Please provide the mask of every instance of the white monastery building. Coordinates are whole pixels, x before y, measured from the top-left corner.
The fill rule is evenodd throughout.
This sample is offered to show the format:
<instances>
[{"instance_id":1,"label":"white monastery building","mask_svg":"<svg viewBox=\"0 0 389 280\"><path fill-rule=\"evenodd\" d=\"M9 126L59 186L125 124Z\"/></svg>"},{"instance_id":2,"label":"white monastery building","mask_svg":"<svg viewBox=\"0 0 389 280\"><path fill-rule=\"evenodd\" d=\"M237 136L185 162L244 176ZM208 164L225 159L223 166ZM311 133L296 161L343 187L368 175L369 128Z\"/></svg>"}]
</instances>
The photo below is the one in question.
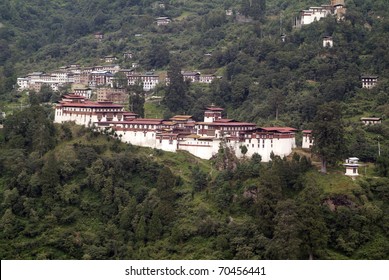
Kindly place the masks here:
<instances>
[{"instance_id":1,"label":"white monastery building","mask_svg":"<svg viewBox=\"0 0 389 280\"><path fill-rule=\"evenodd\" d=\"M203 122L197 122L189 115L178 115L168 120L139 118L135 113L125 112L123 106L109 102L92 102L79 95L68 94L56 105L54 122L61 123L71 121L83 126L94 127L99 130L113 130L121 141L135 145L159 149L172 152L184 150L202 159L209 159L216 155L221 145L232 148L237 157L250 156L256 153L261 155L263 162L269 162L271 153L282 157L290 155L295 145L295 133L296 129L288 127L258 127L253 123L239 122L232 119L222 119L223 108L212 106L206 108ZM244 156L241 152L241 146L246 146L247 152Z\"/></svg>"},{"instance_id":2,"label":"white monastery building","mask_svg":"<svg viewBox=\"0 0 389 280\"><path fill-rule=\"evenodd\" d=\"M309 9L300 11L300 16L295 19L294 26L296 27L300 27L303 25L307 25L326 17L331 15L336 16L337 20L342 20L346 11L344 0L331 0L328 4L324 4L320 6L316 7L310 7Z\"/></svg>"}]
</instances>

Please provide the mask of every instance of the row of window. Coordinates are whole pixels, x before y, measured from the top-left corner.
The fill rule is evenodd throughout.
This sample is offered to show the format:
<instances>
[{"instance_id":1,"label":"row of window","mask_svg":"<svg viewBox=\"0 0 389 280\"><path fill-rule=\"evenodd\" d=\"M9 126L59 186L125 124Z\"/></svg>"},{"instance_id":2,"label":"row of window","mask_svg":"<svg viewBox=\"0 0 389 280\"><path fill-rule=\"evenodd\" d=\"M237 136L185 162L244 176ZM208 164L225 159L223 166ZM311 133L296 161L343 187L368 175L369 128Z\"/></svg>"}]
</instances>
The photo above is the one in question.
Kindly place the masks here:
<instances>
[{"instance_id":1,"label":"row of window","mask_svg":"<svg viewBox=\"0 0 389 280\"><path fill-rule=\"evenodd\" d=\"M126 123L125 128L138 128L143 129L141 128L148 129L155 129L158 127L155 125L140 125L142 124L138 125L137 124L133 125L134 124L127 125Z\"/></svg>"},{"instance_id":2,"label":"row of window","mask_svg":"<svg viewBox=\"0 0 389 280\"><path fill-rule=\"evenodd\" d=\"M117 108L112 109L108 109L104 108L105 109L100 109L98 108L93 110L92 108L82 108L66 107L66 110L70 111L87 112L120 112L123 110L119 109L115 109Z\"/></svg>"},{"instance_id":3,"label":"row of window","mask_svg":"<svg viewBox=\"0 0 389 280\"><path fill-rule=\"evenodd\" d=\"M265 144L263 141L262 148L265 148ZM251 144L252 148L256 147L255 146L255 144ZM245 145L249 148L250 148L250 144ZM257 145L259 149L261 145L259 144L257 144ZM273 144L271 143L270 147L273 148Z\"/></svg>"},{"instance_id":4,"label":"row of window","mask_svg":"<svg viewBox=\"0 0 389 280\"><path fill-rule=\"evenodd\" d=\"M265 139L262 139L263 145L265 143ZM270 140L271 144L273 144L273 139ZM251 144L251 140L253 139L249 139L249 144ZM257 142L260 143L260 139L257 139Z\"/></svg>"}]
</instances>

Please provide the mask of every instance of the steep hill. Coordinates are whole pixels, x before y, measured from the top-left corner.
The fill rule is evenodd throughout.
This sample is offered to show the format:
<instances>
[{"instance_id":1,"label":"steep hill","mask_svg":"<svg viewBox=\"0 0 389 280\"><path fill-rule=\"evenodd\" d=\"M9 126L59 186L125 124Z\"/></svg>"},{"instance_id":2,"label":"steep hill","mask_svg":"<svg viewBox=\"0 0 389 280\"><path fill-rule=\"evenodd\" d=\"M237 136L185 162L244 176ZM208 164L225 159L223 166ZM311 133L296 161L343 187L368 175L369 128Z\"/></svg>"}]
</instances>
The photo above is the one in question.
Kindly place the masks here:
<instances>
[{"instance_id":1,"label":"steep hill","mask_svg":"<svg viewBox=\"0 0 389 280\"><path fill-rule=\"evenodd\" d=\"M293 259L319 258L324 259L388 259L389 120L389 55L387 51L389 36L389 7L384 0L346 0L347 12L343 21L329 17L297 29L293 28L293 20L301 10L326 3L318 0L289 2L280 0L254 1L164 1L2 0L0 4L0 111L11 102L15 105L12 116L8 115L0 134L0 252L2 259ZM213 103L226 108L228 117L255 122L260 125L287 125L302 129L312 129L317 109L321 104L333 101L341 104L346 135L346 156L358 156L362 161L373 162L357 182L345 177L339 166L332 167L329 175L320 175L306 158L295 155L286 160L278 158L267 164L260 163L259 157L239 161L222 153L213 161L203 161L184 153L173 154L125 145L109 136L71 125L54 126L51 119L52 107L34 106L18 112L29 101L29 97L14 90L16 78L32 71L48 71L73 62L88 66L101 63L101 56L117 55L122 68L129 67L131 62L139 62L142 70L168 71L177 60L182 69L215 73L223 77L208 86L187 84L183 93L187 104L172 111L166 102L159 105L149 103L147 108L155 114L168 116L173 113L199 114L205 106ZM361 74L378 75L378 85L370 90L361 88ZM382 117L381 125L365 126L358 120L364 116ZM166 16L172 19L171 25L157 27L155 17ZM322 36L333 36L334 48L323 48ZM124 51L132 51L136 55L132 61L121 60ZM156 90L162 97L169 89L162 86ZM94 39L96 31L105 34L102 41ZM231 8L232 15L225 14Z\"/></svg>"}]
</instances>

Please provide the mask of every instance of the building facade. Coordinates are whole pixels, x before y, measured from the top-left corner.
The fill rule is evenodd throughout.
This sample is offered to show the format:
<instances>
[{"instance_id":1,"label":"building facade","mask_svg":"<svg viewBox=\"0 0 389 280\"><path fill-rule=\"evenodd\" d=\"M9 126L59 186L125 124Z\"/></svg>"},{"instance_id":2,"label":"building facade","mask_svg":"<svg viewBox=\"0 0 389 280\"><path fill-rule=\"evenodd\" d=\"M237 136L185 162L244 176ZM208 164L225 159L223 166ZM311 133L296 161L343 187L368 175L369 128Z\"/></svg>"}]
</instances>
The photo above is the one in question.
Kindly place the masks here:
<instances>
[{"instance_id":1,"label":"building facade","mask_svg":"<svg viewBox=\"0 0 389 280\"><path fill-rule=\"evenodd\" d=\"M312 130L303 130L302 133L303 133L302 144L302 148L305 149L311 149L313 145Z\"/></svg>"},{"instance_id":2,"label":"building facade","mask_svg":"<svg viewBox=\"0 0 389 280\"><path fill-rule=\"evenodd\" d=\"M361 76L362 88L370 89L376 86L376 85L378 81L378 76L374 75L363 75Z\"/></svg>"},{"instance_id":3,"label":"building facade","mask_svg":"<svg viewBox=\"0 0 389 280\"><path fill-rule=\"evenodd\" d=\"M222 119L222 113L223 109L213 106L206 108L203 122L195 122L190 115L178 115L167 120L138 118L136 114L129 112L125 112L123 106L109 102L94 102L87 100L83 97L75 95L67 95L56 105L54 122L59 123L71 121L84 126L94 127L99 130L112 130L121 141L135 145L165 150L171 152L183 150L203 159L209 159L218 153L220 146L230 147L238 157L251 156L258 153L264 162L270 161L271 154L283 157L289 155L295 147L295 133L296 129L288 127L258 127L253 123L240 122L232 119ZM243 145L247 149L242 149Z\"/></svg>"}]
</instances>

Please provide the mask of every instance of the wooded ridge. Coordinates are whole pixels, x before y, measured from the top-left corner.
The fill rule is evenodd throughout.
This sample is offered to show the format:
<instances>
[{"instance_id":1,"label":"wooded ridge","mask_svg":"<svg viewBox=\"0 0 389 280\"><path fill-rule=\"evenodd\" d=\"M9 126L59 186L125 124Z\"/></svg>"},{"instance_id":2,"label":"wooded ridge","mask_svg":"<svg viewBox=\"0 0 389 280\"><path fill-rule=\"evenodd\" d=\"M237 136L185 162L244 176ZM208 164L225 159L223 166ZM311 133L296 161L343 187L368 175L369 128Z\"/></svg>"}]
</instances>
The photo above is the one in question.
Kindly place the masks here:
<instances>
[{"instance_id":1,"label":"wooded ridge","mask_svg":"<svg viewBox=\"0 0 389 280\"><path fill-rule=\"evenodd\" d=\"M4 128L0 128L0 254L3 259L345 259L388 259L389 205L389 56L387 49L389 42L389 7L384 0L346 0L344 18L329 16L297 28L293 25L301 10L328 4L324 0L284 1L279 0L235 1L167 1L107 0L85 1L1 0L0 7L0 111L0 120ZM71 124L53 124L52 102L71 89L65 87L56 93L45 87L39 92L17 91L16 79L36 71L53 71L64 65L77 64L84 66L100 65L105 56L116 56L122 69L131 68L135 62L143 73L150 70L168 75L171 83L159 85L146 96L156 96L161 103L146 98L140 86L125 87L137 113L168 118L175 114L193 115L194 119L200 120L205 107L214 104L226 109L226 117L255 123L259 126L285 126L313 130L318 141L312 153L300 149L286 159L276 157L264 164L259 156L236 158L225 148L208 162L184 152L171 153L124 144L113 137ZM181 71L196 70L221 76L207 86L182 80ZM367 166L354 181L344 175L343 159L356 156ZM370 89L363 85L362 76L377 76L377 84ZM329 163L327 175L319 173L317 163L324 158ZM379 118L382 122L372 125L360 121L367 117ZM332 39L333 46L323 43L323 37ZM158 25L158 18L171 20ZM123 56L129 51L134 56L130 59Z\"/></svg>"}]
</instances>

